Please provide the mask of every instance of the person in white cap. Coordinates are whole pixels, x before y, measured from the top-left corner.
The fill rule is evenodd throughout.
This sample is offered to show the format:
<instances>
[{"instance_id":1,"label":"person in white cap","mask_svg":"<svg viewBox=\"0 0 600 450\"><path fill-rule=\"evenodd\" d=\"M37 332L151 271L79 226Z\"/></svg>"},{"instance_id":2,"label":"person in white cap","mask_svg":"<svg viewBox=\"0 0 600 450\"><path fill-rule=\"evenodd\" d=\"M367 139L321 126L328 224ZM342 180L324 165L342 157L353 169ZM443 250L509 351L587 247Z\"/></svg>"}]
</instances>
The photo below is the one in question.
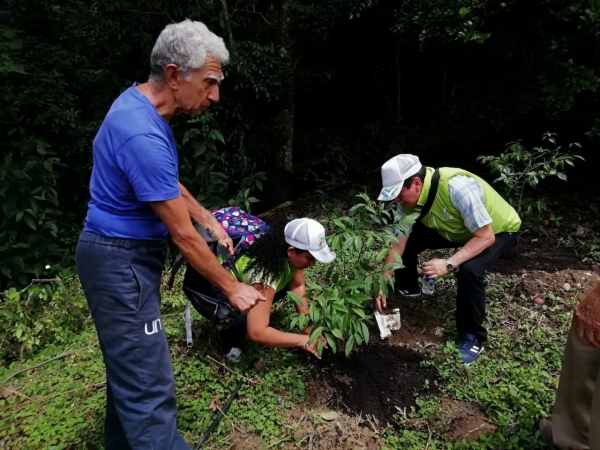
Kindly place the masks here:
<instances>
[{"instance_id":1,"label":"person in white cap","mask_svg":"<svg viewBox=\"0 0 600 450\"><path fill-rule=\"evenodd\" d=\"M394 252L402 257L404 268L396 270L394 292L407 297L416 297L422 294L417 267L419 254L427 249L461 248L448 259L434 259L421 264L422 274L434 280L456 270L457 290L456 324L460 339L458 349L464 364L472 364L483 350L487 337L487 331L483 324L485 317L485 271L501 257L507 254L514 248L521 221L515 210L485 181L476 175L458 168L433 168L423 166L416 155L400 154L387 161L381 168L383 187L377 200L394 201L401 216L419 212L418 220L404 232L398 229L398 243L393 244L386 262L395 261ZM380 312L386 305L385 293L380 293L376 300L376 307ZM391 276L392 271L387 271L383 274L386 279Z\"/></svg>"},{"instance_id":2,"label":"person in white cap","mask_svg":"<svg viewBox=\"0 0 600 450\"><path fill-rule=\"evenodd\" d=\"M274 223L268 232L258 238L234 263L245 284L251 285L265 297L266 301L257 305L245 314L237 314L226 329L221 330L221 339L228 359L233 362L238 362L243 354L241 348L246 335L253 341L271 347L298 347L318 357L316 349L319 340L308 346L309 335L313 327L308 327L300 334L280 331L270 326L270 314L273 302L285 297L287 291L292 291L302 298L302 306L296 305L298 313L308 314L309 308L306 292L304 270L314 265L316 261L327 264L335 261L336 255L327 245L324 227L317 221L307 218L300 218L287 223Z\"/></svg>"}]
</instances>

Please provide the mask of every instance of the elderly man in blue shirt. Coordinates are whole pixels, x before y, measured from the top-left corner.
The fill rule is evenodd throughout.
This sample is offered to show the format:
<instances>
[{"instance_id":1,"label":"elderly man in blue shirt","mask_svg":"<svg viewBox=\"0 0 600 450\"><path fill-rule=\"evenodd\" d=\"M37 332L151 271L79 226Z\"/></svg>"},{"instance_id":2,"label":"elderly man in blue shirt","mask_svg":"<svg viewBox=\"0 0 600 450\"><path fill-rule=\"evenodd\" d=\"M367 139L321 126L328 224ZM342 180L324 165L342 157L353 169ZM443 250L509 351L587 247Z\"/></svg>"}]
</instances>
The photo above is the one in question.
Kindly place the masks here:
<instances>
[{"instance_id":1,"label":"elderly man in blue shirt","mask_svg":"<svg viewBox=\"0 0 600 450\"><path fill-rule=\"evenodd\" d=\"M192 220L204 224L231 252L233 244L221 226L178 181L178 157L176 144L169 122L173 117L183 113L198 115L219 99L219 84L223 77L221 66L228 61L229 54L221 38L210 32L203 23L186 20L180 23L168 25L158 37L150 58L151 73L148 82L131 86L114 101L93 142L93 166L90 184L91 199L83 231L80 236L76 252L77 269L96 328L106 368L107 390L105 429L105 449L177 450L189 448L177 430L173 371L160 311L160 283L167 249L166 238L168 233L191 266L223 291L234 307L245 313L264 298L256 289L237 281L222 268L206 243L193 228Z\"/></svg>"}]
</instances>

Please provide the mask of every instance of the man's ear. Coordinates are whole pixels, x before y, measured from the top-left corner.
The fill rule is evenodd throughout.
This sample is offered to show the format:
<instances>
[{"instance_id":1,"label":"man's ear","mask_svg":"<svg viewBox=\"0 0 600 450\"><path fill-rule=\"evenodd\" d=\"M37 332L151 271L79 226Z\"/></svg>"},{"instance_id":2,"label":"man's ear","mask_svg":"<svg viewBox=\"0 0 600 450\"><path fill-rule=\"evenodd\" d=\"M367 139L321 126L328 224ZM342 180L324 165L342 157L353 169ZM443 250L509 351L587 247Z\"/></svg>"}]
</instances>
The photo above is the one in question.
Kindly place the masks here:
<instances>
[{"instance_id":1,"label":"man's ear","mask_svg":"<svg viewBox=\"0 0 600 450\"><path fill-rule=\"evenodd\" d=\"M170 64L165 67L164 71L166 82L172 90L177 91L179 87L180 79L180 72L176 64Z\"/></svg>"}]
</instances>

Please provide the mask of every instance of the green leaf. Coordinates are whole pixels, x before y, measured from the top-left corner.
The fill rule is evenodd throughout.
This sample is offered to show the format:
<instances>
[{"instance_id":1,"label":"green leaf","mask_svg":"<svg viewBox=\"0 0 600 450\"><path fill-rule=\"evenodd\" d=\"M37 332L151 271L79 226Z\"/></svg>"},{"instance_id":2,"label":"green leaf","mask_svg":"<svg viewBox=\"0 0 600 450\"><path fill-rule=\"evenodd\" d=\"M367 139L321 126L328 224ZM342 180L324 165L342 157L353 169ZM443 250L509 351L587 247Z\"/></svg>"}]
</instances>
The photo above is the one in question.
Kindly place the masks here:
<instances>
[{"instance_id":1,"label":"green leaf","mask_svg":"<svg viewBox=\"0 0 600 450\"><path fill-rule=\"evenodd\" d=\"M219 130L213 129L215 130L211 130L210 137L211 138L221 142L221 143L225 144L224 138L222 134Z\"/></svg>"},{"instance_id":2,"label":"green leaf","mask_svg":"<svg viewBox=\"0 0 600 450\"><path fill-rule=\"evenodd\" d=\"M313 343L321 334L323 332L324 328L323 326L320 326L313 329L310 335L308 343L309 345Z\"/></svg>"},{"instance_id":3,"label":"green leaf","mask_svg":"<svg viewBox=\"0 0 600 450\"><path fill-rule=\"evenodd\" d=\"M390 262L385 265L384 264L383 270L393 270L400 269L404 267L402 263L394 262Z\"/></svg>"},{"instance_id":4,"label":"green leaf","mask_svg":"<svg viewBox=\"0 0 600 450\"><path fill-rule=\"evenodd\" d=\"M335 329L331 329L331 333L337 338L341 340L343 340L343 335L340 329L334 328Z\"/></svg>"},{"instance_id":5,"label":"green leaf","mask_svg":"<svg viewBox=\"0 0 600 450\"><path fill-rule=\"evenodd\" d=\"M0 316L3 316L9 319L9 320L14 318L14 314L11 311L7 310L1 310L0 308Z\"/></svg>"},{"instance_id":6,"label":"green leaf","mask_svg":"<svg viewBox=\"0 0 600 450\"><path fill-rule=\"evenodd\" d=\"M335 302L332 305L335 310L340 312L347 313L348 311L345 305Z\"/></svg>"},{"instance_id":7,"label":"green leaf","mask_svg":"<svg viewBox=\"0 0 600 450\"><path fill-rule=\"evenodd\" d=\"M354 336L350 336L350 337L346 343L345 349L345 353L346 357L348 357L354 345Z\"/></svg>"},{"instance_id":8,"label":"green leaf","mask_svg":"<svg viewBox=\"0 0 600 450\"><path fill-rule=\"evenodd\" d=\"M292 299L295 304L299 306L303 306L303 304L302 297L292 291L288 291L287 293L288 297Z\"/></svg>"},{"instance_id":9,"label":"green leaf","mask_svg":"<svg viewBox=\"0 0 600 450\"><path fill-rule=\"evenodd\" d=\"M354 214L360 207L365 206L365 204L363 203L359 203L350 208L349 212L348 210L348 215L350 216Z\"/></svg>"},{"instance_id":10,"label":"green leaf","mask_svg":"<svg viewBox=\"0 0 600 450\"><path fill-rule=\"evenodd\" d=\"M365 271L366 272L371 272L373 269L366 260L362 260L359 265L361 269Z\"/></svg>"},{"instance_id":11,"label":"green leaf","mask_svg":"<svg viewBox=\"0 0 600 450\"><path fill-rule=\"evenodd\" d=\"M310 317L312 322L314 323L316 321L314 315L315 317L315 303L313 302L311 302L309 308L309 317Z\"/></svg>"},{"instance_id":12,"label":"green leaf","mask_svg":"<svg viewBox=\"0 0 600 450\"><path fill-rule=\"evenodd\" d=\"M362 239L358 236L357 235L354 239L354 244L356 252L360 252L362 248Z\"/></svg>"},{"instance_id":13,"label":"green leaf","mask_svg":"<svg viewBox=\"0 0 600 450\"><path fill-rule=\"evenodd\" d=\"M364 322L361 322L362 335L364 339L365 343L368 343L370 338L369 330Z\"/></svg>"},{"instance_id":14,"label":"green leaf","mask_svg":"<svg viewBox=\"0 0 600 450\"><path fill-rule=\"evenodd\" d=\"M336 225L344 231L348 230L341 220L336 218L333 221Z\"/></svg>"},{"instance_id":15,"label":"green leaf","mask_svg":"<svg viewBox=\"0 0 600 450\"><path fill-rule=\"evenodd\" d=\"M24 213L23 211L19 211L18 213L17 211L16 218L16 222L19 222L22 218Z\"/></svg>"},{"instance_id":16,"label":"green leaf","mask_svg":"<svg viewBox=\"0 0 600 450\"><path fill-rule=\"evenodd\" d=\"M36 230L37 228L37 227L34 220L28 215L24 217L24 221L31 229Z\"/></svg>"},{"instance_id":17,"label":"green leaf","mask_svg":"<svg viewBox=\"0 0 600 450\"><path fill-rule=\"evenodd\" d=\"M39 278L44 266L44 263L40 262L36 262L34 265L33 270L36 277L37 278Z\"/></svg>"},{"instance_id":18,"label":"green leaf","mask_svg":"<svg viewBox=\"0 0 600 450\"><path fill-rule=\"evenodd\" d=\"M366 293L370 293L372 288L373 277L374 276L370 275L366 277L364 283L364 289Z\"/></svg>"},{"instance_id":19,"label":"green leaf","mask_svg":"<svg viewBox=\"0 0 600 450\"><path fill-rule=\"evenodd\" d=\"M322 355L324 344L323 340L320 340L317 345L317 352L320 358Z\"/></svg>"},{"instance_id":20,"label":"green leaf","mask_svg":"<svg viewBox=\"0 0 600 450\"><path fill-rule=\"evenodd\" d=\"M24 262L24 260L20 257L16 257L12 258L13 263L19 267L21 271L23 271L25 267Z\"/></svg>"},{"instance_id":21,"label":"green leaf","mask_svg":"<svg viewBox=\"0 0 600 450\"><path fill-rule=\"evenodd\" d=\"M361 308L353 307L352 309L354 312L356 314L362 318L366 318L366 314L364 312Z\"/></svg>"},{"instance_id":22,"label":"green leaf","mask_svg":"<svg viewBox=\"0 0 600 450\"><path fill-rule=\"evenodd\" d=\"M204 154L205 153L207 148L206 145L198 143L194 143L193 142L192 147L194 150L194 157L198 157Z\"/></svg>"},{"instance_id":23,"label":"green leaf","mask_svg":"<svg viewBox=\"0 0 600 450\"><path fill-rule=\"evenodd\" d=\"M324 334L329 346L332 350L334 354L337 352L337 348L336 343L334 338L331 334L327 333Z\"/></svg>"},{"instance_id":24,"label":"green leaf","mask_svg":"<svg viewBox=\"0 0 600 450\"><path fill-rule=\"evenodd\" d=\"M334 284L338 284L340 280L340 276L338 272L335 272L331 278L332 283Z\"/></svg>"},{"instance_id":25,"label":"green leaf","mask_svg":"<svg viewBox=\"0 0 600 450\"><path fill-rule=\"evenodd\" d=\"M470 13L470 8L465 7L463 7L459 10L458 14L459 12L460 17L463 17Z\"/></svg>"}]
</instances>

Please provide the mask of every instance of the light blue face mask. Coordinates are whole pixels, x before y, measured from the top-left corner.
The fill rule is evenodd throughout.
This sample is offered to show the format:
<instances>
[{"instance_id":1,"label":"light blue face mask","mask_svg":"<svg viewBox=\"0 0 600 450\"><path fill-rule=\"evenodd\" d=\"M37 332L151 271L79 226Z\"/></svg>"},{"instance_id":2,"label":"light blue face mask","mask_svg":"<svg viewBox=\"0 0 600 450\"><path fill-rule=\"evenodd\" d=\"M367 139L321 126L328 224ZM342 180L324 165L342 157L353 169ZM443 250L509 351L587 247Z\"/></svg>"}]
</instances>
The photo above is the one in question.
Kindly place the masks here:
<instances>
[{"instance_id":1,"label":"light blue face mask","mask_svg":"<svg viewBox=\"0 0 600 450\"><path fill-rule=\"evenodd\" d=\"M378 199L386 201L391 201L395 199L399 194L400 190L400 188L396 186L392 186L394 187L383 188Z\"/></svg>"}]
</instances>

